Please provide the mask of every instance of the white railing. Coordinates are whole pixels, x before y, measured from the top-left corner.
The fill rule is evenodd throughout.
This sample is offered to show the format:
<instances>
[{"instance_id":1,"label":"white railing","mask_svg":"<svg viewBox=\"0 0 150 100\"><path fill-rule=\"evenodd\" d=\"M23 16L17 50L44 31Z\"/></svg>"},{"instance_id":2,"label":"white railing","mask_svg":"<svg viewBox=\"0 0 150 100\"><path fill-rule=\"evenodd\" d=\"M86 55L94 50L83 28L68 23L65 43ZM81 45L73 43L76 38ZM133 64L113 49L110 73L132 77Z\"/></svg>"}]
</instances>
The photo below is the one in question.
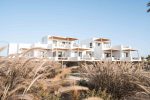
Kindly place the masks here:
<instances>
[{"instance_id":1,"label":"white railing","mask_svg":"<svg viewBox=\"0 0 150 100\"><path fill-rule=\"evenodd\" d=\"M139 57L125 57L121 59L124 61L141 61L141 58Z\"/></svg>"},{"instance_id":2,"label":"white railing","mask_svg":"<svg viewBox=\"0 0 150 100\"><path fill-rule=\"evenodd\" d=\"M118 57L113 57L115 61L116 59L116 61L119 60L121 59Z\"/></svg>"},{"instance_id":3,"label":"white railing","mask_svg":"<svg viewBox=\"0 0 150 100\"><path fill-rule=\"evenodd\" d=\"M85 58L81 58L84 60L95 60L94 57L87 57Z\"/></svg>"},{"instance_id":4,"label":"white railing","mask_svg":"<svg viewBox=\"0 0 150 100\"><path fill-rule=\"evenodd\" d=\"M61 60L69 60L68 57L49 57L50 60L58 61Z\"/></svg>"},{"instance_id":5,"label":"white railing","mask_svg":"<svg viewBox=\"0 0 150 100\"><path fill-rule=\"evenodd\" d=\"M102 60L106 61L112 61L114 59L111 57L107 57Z\"/></svg>"},{"instance_id":6,"label":"white railing","mask_svg":"<svg viewBox=\"0 0 150 100\"><path fill-rule=\"evenodd\" d=\"M52 45L54 49L54 47L63 48L70 48L71 46L72 45L64 44L54 44Z\"/></svg>"},{"instance_id":7,"label":"white railing","mask_svg":"<svg viewBox=\"0 0 150 100\"><path fill-rule=\"evenodd\" d=\"M83 48L87 48L87 46L85 45L77 44L73 44L73 47L78 47Z\"/></svg>"},{"instance_id":8,"label":"white railing","mask_svg":"<svg viewBox=\"0 0 150 100\"><path fill-rule=\"evenodd\" d=\"M109 45L103 45L102 49L104 50L111 49L111 46Z\"/></svg>"},{"instance_id":9,"label":"white railing","mask_svg":"<svg viewBox=\"0 0 150 100\"><path fill-rule=\"evenodd\" d=\"M123 49L131 49L131 46L122 46Z\"/></svg>"},{"instance_id":10,"label":"white railing","mask_svg":"<svg viewBox=\"0 0 150 100\"><path fill-rule=\"evenodd\" d=\"M95 60L94 57L49 57L50 60L59 61L63 60L74 61L82 61L91 60L91 61ZM141 61L141 58L135 57L134 58L130 57L121 58L121 59L118 57L107 57L100 60L107 61Z\"/></svg>"},{"instance_id":11,"label":"white railing","mask_svg":"<svg viewBox=\"0 0 150 100\"><path fill-rule=\"evenodd\" d=\"M104 60L109 61L120 61L120 58L118 57L107 57L102 60L106 61Z\"/></svg>"},{"instance_id":12,"label":"white railing","mask_svg":"<svg viewBox=\"0 0 150 100\"><path fill-rule=\"evenodd\" d=\"M141 58L139 57L132 57L132 61L141 61Z\"/></svg>"},{"instance_id":13,"label":"white railing","mask_svg":"<svg viewBox=\"0 0 150 100\"><path fill-rule=\"evenodd\" d=\"M94 57L85 58L81 57L49 57L50 60L59 61L63 60L76 61L81 61L84 60L82 61L87 60L94 60Z\"/></svg>"}]
</instances>

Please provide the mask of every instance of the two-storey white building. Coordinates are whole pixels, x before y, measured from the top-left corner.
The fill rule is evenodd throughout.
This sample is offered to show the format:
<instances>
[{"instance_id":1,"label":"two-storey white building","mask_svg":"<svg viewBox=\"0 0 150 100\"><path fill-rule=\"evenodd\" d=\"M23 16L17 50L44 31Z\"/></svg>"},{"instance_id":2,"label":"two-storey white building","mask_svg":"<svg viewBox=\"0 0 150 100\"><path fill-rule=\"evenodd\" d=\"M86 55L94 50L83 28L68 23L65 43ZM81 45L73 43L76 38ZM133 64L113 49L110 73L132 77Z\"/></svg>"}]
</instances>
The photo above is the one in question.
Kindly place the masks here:
<instances>
[{"instance_id":1,"label":"two-storey white building","mask_svg":"<svg viewBox=\"0 0 150 100\"><path fill-rule=\"evenodd\" d=\"M125 46L121 45L113 46L111 44L111 40L106 38L91 38L89 39L88 39L81 41L81 44L85 44L87 47L91 48L91 49L94 59L98 60L107 61L141 61L141 57L139 55L138 50L134 49L130 46Z\"/></svg>"},{"instance_id":2,"label":"two-storey white building","mask_svg":"<svg viewBox=\"0 0 150 100\"><path fill-rule=\"evenodd\" d=\"M48 58L51 60L58 61L62 60L69 61L92 61L139 61L141 60L137 51L137 50L132 49L130 46L126 47L121 45L116 46L112 46L111 43L110 39L104 38L92 38L84 40L79 43L77 42L80 41L76 38L69 37L55 36L47 36L43 37L41 42L40 43L28 44L21 44L10 43L8 49L8 55L12 54L21 53L29 49L36 48L41 48L45 49L44 51L39 49L34 49L29 52L27 56L30 57ZM132 52L136 52L137 53L137 57L133 57Z\"/></svg>"}]
</instances>

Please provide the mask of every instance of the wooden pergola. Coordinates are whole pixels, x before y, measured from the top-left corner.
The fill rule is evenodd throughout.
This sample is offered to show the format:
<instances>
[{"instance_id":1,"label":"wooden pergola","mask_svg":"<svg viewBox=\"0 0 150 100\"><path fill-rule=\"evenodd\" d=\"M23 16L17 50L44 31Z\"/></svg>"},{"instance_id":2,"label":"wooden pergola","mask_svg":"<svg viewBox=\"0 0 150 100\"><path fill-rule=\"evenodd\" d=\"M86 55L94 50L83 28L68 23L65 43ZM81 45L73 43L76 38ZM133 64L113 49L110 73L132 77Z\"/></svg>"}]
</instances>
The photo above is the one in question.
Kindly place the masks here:
<instances>
[{"instance_id":1,"label":"wooden pergola","mask_svg":"<svg viewBox=\"0 0 150 100\"><path fill-rule=\"evenodd\" d=\"M87 48L83 48L77 47L79 48L73 48L72 50L78 51L82 51L91 50Z\"/></svg>"},{"instance_id":2,"label":"wooden pergola","mask_svg":"<svg viewBox=\"0 0 150 100\"><path fill-rule=\"evenodd\" d=\"M79 40L77 38L67 37L56 36L52 36L48 38L51 40L61 40L72 41Z\"/></svg>"},{"instance_id":3,"label":"wooden pergola","mask_svg":"<svg viewBox=\"0 0 150 100\"><path fill-rule=\"evenodd\" d=\"M127 48L129 49L125 49L122 51L137 51L139 50L133 49Z\"/></svg>"},{"instance_id":4,"label":"wooden pergola","mask_svg":"<svg viewBox=\"0 0 150 100\"><path fill-rule=\"evenodd\" d=\"M64 48L54 48L53 51L66 51L70 49Z\"/></svg>"},{"instance_id":5,"label":"wooden pergola","mask_svg":"<svg viewBox=\"0 0 150 100\"><path fill-rule=\"evenodd\" d=\"M111 42L111 40L106 38L99 38L94 40L97 42L98 42L106 44L110 44Z\"/></svg>"},{"instance_id":6,"label":"wooden pergola","mask_svg":"<svg viewBox=\"0 0 150 100\"><path fill-rule=\"evenodd\" d=\"M110 41L110 39L104 38L99 38L94 41L106 42Z\"/></svg>"}]
</instances>

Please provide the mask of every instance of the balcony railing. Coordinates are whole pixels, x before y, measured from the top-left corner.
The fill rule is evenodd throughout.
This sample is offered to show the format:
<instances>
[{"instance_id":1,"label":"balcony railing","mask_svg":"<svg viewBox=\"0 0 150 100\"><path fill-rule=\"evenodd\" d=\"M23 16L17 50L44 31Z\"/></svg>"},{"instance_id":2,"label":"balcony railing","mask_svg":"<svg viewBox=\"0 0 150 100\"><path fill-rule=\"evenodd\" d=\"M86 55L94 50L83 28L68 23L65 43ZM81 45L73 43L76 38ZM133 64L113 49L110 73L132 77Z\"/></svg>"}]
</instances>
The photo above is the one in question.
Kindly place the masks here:
<instances>
[{"instance_id":1,"label":"balcony railing","mask_svg":"<svg viewBox=\"0 0 150 100\"><path fill-rule=\"evenodd\" d=\"M111 46L109 45L103 45L102 49L105 50L111 49Z\"/></svg>"},{"instance_id":2,"label":"balcony railing","mask_svg":"<svg viewBox=\"0 0 150 100\"><path fill-rule=\"evenodd\" d=\"M85 45L73 44L73 47L78 47L83 48L87 48L87 46Z\"/></svg>"},{"instance_id":3,"label":"balcony railing","mask_svg":"<svg viewBox=\"0 0 150 100\"><path fill-rule=\"evenodd\" d=\"M49 57L50 60L58 61L61 60L69 60L69 57Z\"/></svg>"},{"instance_id":4,"label":"balcony railing","mask_svg":"<svg viewBox=\"0 0 150 100\"><path fill-rule=\"evenodd\" d=\"M120 61L120 58L118 57L107 57L102 60L111 61Z\"/></svg>"},{"instance_id":5,"label":"balcony railing","mask_svg":"<svg viewBox=\"0 0 150 100\"><path fill-rule=\"evenodd\" d=\"M72 45L64 44L54 44L51 46L55 47L64 48L70 48L71 46Z\"/></svg>"},{"instance_id":6,"label":"balcony railing","mask_svg":"<svg viewBox=\"0 0 150 100\"><path fill-rule=\"evenodd\" d=\"M131 46L122 46L123 49L131 49Z\"/></svg>"},{"instance_id":7,"label":"balcony railing","mask_svg":"<svg viewBox=\"0 0 150 100\"><path fill-rule=\"evenodd\" d=\"M141 58L139 57L125 57L121 59L124 61L141 61Z\"/></svg>"},{"instance_id":8,"label":"balcony railing","mask_svg":"<svg viewBox=\"0 0 150 100\"><path fill-rule=\"evenodd\" d=\"M94 57L84 58L86 57L49 57L50 60L59 61L63 60L76 61L81 61L84 60L82 61L87 60L92 60L90 61L94 60Z\"/></svg>"}]
</instances>

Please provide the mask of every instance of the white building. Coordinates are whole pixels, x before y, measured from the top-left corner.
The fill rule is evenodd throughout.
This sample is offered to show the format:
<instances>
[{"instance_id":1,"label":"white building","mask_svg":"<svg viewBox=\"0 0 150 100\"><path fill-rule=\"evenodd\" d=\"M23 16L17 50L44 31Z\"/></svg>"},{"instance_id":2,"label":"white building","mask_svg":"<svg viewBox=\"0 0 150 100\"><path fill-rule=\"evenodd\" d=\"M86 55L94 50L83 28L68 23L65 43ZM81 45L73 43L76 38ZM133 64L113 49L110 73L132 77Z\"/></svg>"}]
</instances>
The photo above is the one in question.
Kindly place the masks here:
<instances>
[{"instance_id":1,"label":"white building","mask_svg":"<svg viewBox=\"0 0 150 100\"><path fill-rule=\"evenodd\" d=\"M81 44L83 44L87 45L87 47L91 48L91 52L92 51L94 55L94 59L105 61L141 61L141 57L139 55L138 50L133 49L131 46L126 46L120 45L116 46L112 46L111 43L110 39L104 38L90 38L92 39L88 39L81 41Z\"/></svg>"},{"instance_id":2,"label":"white building","mask_svg":"<svg viewBox=\"0 0 150 100\"><path fill-rule=\"evenodd\" d=\"M64 60L67 61L108 61L141 61L141 59L139 56L138 51L134 49L129 46L125 46L127 47L121 45L115 46L111 46L111 42L110 39L102 38L92 38L81 41L79 45L78 41L80 41L76 38L69 37L53 36L45 36L44 38L43 36L41 43L27 44L18 44L10 43L8 49L8 55L12 54L21 53L29 49L34 48L42 48L45 50L35 49L31 50L27 55L29 57L48 58L51 60L58 61ZM132 52L136 52L137 57L133 57Z\"/></svg>"}]
</instances>

